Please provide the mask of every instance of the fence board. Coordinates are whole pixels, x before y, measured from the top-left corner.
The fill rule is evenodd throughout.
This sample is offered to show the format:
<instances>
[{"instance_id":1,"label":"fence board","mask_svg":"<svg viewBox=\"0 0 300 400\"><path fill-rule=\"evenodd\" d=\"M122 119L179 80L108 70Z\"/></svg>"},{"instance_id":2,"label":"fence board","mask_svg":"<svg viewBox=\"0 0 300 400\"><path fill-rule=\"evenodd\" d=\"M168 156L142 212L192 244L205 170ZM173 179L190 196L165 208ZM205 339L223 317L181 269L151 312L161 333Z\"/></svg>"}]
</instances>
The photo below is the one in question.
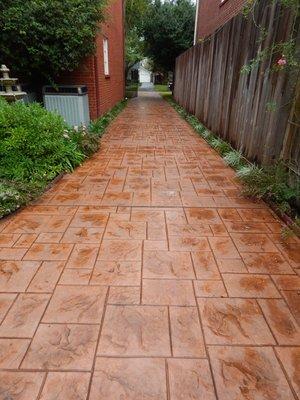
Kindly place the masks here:
<instances>
[{"instance_id":1,"label":"fence board","mask_svg":"<svg viewBox=\"0 0 300 400\"><path fill-rule=\"evenodd\" d=\"M191 113L196 115L208 128L230 143L250 160L264 164L270 164L283 157L288 165L299 177L300 169L300 140L299 117L296 112L297 107L293 101L299 77L285 71L272 72L271 68L277 60L274 56L266 59L247 74L241 74L241 67L257 56L258 50L269 46L274 42L286 41L291 33L294 17L291 11L283 7L277 2L270 3L266 0L261 0L256 8L255 13L255 24L252 18L246 18L240 15L235 17L207 40L194 46L176 59L175 85L174 96L176 101ZM259 41L260 31L257 25L261 25L267 28L267 34L263 42ZM270 111L267 106L271 103L276 103L276 111Z\"/></svg>"}]
</instances>

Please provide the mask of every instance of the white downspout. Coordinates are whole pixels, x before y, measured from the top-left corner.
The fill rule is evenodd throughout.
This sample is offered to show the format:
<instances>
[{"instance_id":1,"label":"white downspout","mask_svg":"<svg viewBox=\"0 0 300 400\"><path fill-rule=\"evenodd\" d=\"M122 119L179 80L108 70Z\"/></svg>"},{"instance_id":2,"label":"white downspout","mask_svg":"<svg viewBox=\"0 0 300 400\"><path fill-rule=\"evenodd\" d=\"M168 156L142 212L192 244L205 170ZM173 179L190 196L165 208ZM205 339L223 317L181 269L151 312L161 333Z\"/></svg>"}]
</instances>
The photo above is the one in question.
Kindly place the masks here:
<instances>
[{"instance_id":1,"label":"white downspout","mask_svg":"<svg viewBox=\"0 0 300 400\"><path fill-rule=\"evenodd\" d=\"M194 32L194 46L197 42L197 32L198 22L199 6L200 0L197 0L196 9L195 25Z\"/></svg>"}]
</instances>

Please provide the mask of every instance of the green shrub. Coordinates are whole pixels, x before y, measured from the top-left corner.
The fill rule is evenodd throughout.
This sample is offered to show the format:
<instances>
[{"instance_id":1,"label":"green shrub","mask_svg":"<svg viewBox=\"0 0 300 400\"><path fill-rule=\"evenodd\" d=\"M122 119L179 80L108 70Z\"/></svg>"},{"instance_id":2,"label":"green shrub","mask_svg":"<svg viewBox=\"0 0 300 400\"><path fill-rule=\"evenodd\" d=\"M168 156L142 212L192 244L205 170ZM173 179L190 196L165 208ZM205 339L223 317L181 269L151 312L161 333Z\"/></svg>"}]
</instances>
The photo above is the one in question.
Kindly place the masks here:
<instances>
[{"instance_id":1,"label":"green shrub","mask_svg":"<svg viewBox=\"0 0 300 400\"><path fill-rule=\"evenodd\" d=\"M94 153L99 149L100 144L99 137L96 133L89 130L85 127L80 127L77 129L71 130L64 135L68 136L73 143L74 141L76 145L78 150L83 154L88 157Z\"/></svg>"},{"instance_id":2,"label":"green shrub","mask_svg":"<svg viewBox=\"0 0 300 400\"><path fill-rule=\"evenodd\" d=\"M104 22L106 1L102 0L14 0L0 0L0 24L1 34L0 47L1 61L14 70L16 76L22 76L29 79L31 75L36 79L42 77L55 79L61 72L74 70L83 58L93 53L95 49L95 38L101 22Z\"/></svg>"},{"instance_id":3,"label":"green shrub","mask_svg":"<svg viewBox=\"0 0 300 400\"><path fill-rule=\"evenodd\" d=\"M225 162L230 166L235 169L236 169L243 166L244 162L245 163L240 152L233 150L231 150L223 157Z\"/></svg>"},{"instance_id":4,"label":"green shrub","mask_svg":"<svg viewBox=\"0 0 300 400\"><path fill-rule=\"evenodd\" d=\"M124 108L126 103L122 102L117 105L109 112L91 124L90 128L82 127L73 130L67 126L61 116L47 111L38 104L26 105L20 102L9 104L0 98L0 218L11 212L35 198L44 190L48 183L61 173L71 171L87 157L94 153L99 147L99 140L107 126L118 113Z\"/></svg>"},{"instance_id":5,"label":"green shrub","mask_svg":"<svg viewBox=\"0 0 300 400\"><path fill-rule=\"evenodd\" d=\"M43 189L43 185L39 186L37 182L33 183L20 182L16 181L5 181L0 179L0 218L14 211L22 205L27 203L32 200L36 197L41 193Z\"/></svg>"},{"instance_id":6,"label":"green shrub","mask_svg":"<svg viewBox=\"0 0 300 400\"><path fill-rule=\"evenodd\" d=\"M193 126L197 124L199 124L199 122L197 118L198 117L196 117L193 115L188 115L186 119L189 123L190 124Z\"/></svg>"},{"instance_id":7,"label":"green shrub","mask_svg":"<svg viewBox=\"0 0 300 400\"><path fill-rule=\"evenodd\" d=\"M193 125L194 128L201 136L206 129L205 126L200 123L199 124L199 120L195 125Z\"/></svg>"},{"instance_id":8,"label":"green shrub","mask_svg":"<svg viewBox=\"0 0 300 400\"><path fill-rule=\"evenodd\" d=\"M269 166L259 167L254 165L244 166L238 170L237 175L244 185L244 193L249 196L274 201L282 212L290 212L290 203L300 195L299 190L293 188L288 185L289 179L288 172L285 166L280 162L273 166Z\"/></svg>"},{"instance_id":9,"label":"green shrub","mask_svg":"<svg viewBox=\"0 0 300 400\"><path fill-rule=\"evenodd\" d=\"M223 156L228 153L232 150L231 146L226 142L219 138L215 138L210 141L211 146L222 156Z\"/></svg>"},{"instance_id":10,"label":"green shrub","mask_svg":"<svg viewBox=\"0 0 300 400\"><path fill-rule=\"evenodd\" d=\"M206 130L203 131L201 135L210 145L214 139L215 139L213 135L210 131L206 129Z\"/></svg>"},{"instance_id":11,"label":"green shrub","mask_svg":"<svg viewBox=\"0 0 300 400\"><path fill-rule=\"evenodd\" d=\"M69 138L67 133L68 129L63 120L59 115L50 113L38 104L32 104L28 106L21 102L16 102L10 105L1 99L0 106L0 178L15 180L35 181L35 179L49 181L62 171L69 171L82 162L84 158L84 154L77 149L76 143Z\"/></svg>"}]
</instances>

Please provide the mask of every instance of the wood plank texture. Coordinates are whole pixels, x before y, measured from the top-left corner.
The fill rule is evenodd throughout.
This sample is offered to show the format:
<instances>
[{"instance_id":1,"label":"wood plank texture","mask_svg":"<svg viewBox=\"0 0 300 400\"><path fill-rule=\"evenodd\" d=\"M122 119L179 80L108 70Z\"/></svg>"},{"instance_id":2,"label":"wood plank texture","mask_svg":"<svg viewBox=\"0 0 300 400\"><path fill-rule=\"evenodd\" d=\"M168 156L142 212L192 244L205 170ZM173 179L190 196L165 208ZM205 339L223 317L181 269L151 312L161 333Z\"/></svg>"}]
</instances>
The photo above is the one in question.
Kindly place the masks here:
<instances>
[{"instance_id":1,"label":"wood plank texture","mask_svg":"<svg viewBox=\"0 0 300 400\"><path fill-rule=\"evenodd\" d=\"M282 157L298 177L300 172L300 137L299 120L296 91L299 86L299 79L294 72L284 71L275 72L270 69L277 61L279 54L265 59L247 74L241 74L242 67L257 56L258 51L270 46L274 42L288 41L293 25L294 16L290 10L282 7L279 3L261 0L255 10L254 18L237 15L207 40L194 46L178 57L176 62L175 85L174 96L176 101L189 112L196 115L200 121L216 134L228 141L238 150L242 152L249 160L263 164L271 164ZM259 40L260 30L257 25L263 25L268 31L262 44ZM270 111L267 106L272 103L276 104L276 111ZM299 26L298 31L297 48L300 53Z\"/></svg>"}]
</instances>

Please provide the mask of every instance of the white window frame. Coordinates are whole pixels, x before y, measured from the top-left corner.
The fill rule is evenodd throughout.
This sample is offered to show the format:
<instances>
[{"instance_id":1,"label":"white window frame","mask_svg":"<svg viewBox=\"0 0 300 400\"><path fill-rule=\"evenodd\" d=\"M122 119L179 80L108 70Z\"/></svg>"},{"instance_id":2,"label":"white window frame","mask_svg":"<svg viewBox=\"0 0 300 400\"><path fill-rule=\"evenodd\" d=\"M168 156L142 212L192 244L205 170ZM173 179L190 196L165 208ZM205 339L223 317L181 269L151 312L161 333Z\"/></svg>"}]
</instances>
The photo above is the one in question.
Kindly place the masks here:
<instances>
[{"instance_id":1,"label":"white window frame","mask_svg":"<svg viewBox=\"0 0 300 400\"><path fill-rule=\"evenodd\" d=\"M109 52L108 39L107 37L103 37L103 54L104 68L104 72L105 76L109 76Z\"/></svg>"}]
</instances>

